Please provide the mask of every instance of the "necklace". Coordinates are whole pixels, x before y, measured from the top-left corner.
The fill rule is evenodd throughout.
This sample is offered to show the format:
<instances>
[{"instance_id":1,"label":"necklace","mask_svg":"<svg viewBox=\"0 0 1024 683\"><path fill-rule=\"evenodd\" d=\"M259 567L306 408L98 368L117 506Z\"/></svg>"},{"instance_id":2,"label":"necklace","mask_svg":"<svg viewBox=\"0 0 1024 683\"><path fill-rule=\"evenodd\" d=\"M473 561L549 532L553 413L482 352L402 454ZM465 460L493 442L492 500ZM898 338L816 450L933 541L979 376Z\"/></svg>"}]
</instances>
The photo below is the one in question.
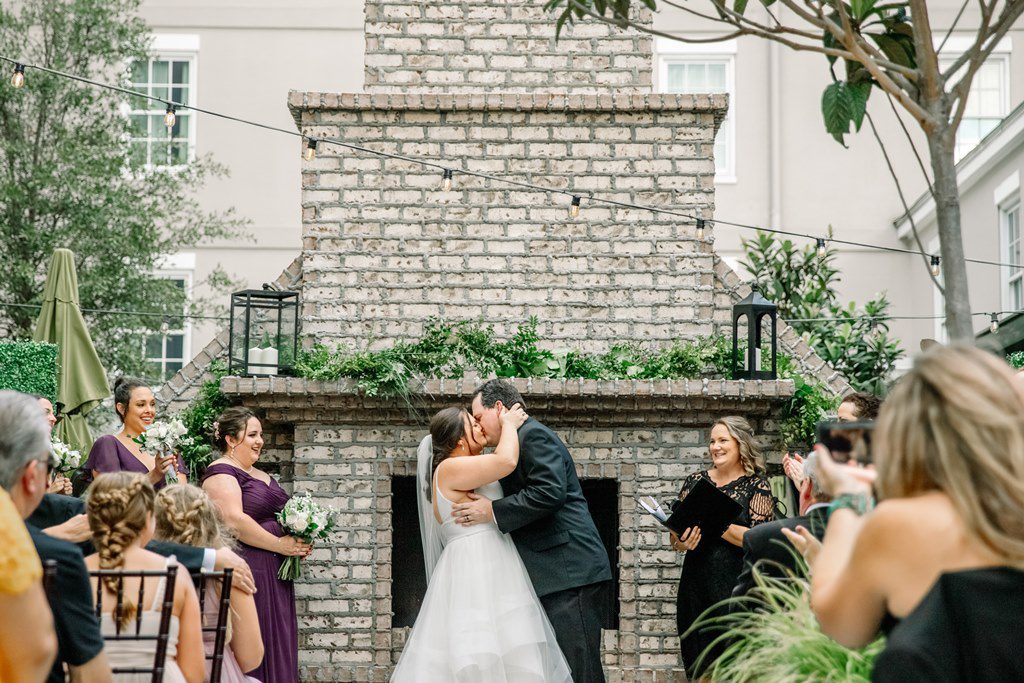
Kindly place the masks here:
<instances>
[{"instance_id":1,"label":"necklace","mask_svg":"<svg viewBox=\"0 0 1024 683\"><path fill-rule=\"evenodd\" d=\"M248 468L243 466L241 462L237 460L234 456L230 454L226 454L227 458L237 464L240 469L248 474L252 471L253 467L251 464Z\"/></svg>"}]
</instances>

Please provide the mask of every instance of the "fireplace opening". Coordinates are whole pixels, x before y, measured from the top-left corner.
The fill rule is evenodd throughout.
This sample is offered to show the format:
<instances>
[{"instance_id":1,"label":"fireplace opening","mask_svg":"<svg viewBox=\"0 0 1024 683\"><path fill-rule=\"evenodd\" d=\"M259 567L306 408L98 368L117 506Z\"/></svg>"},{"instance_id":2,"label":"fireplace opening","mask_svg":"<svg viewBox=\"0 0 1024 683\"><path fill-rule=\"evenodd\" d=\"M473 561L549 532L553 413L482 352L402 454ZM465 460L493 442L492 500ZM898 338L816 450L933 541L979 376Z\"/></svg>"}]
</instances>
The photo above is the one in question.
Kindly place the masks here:
<instances>
[{"instance_id":1,"label":"fireplace opening","mask_svg":"<svg viewBox=\"0 0 1024 683\"><path fill-rule=\"evenodd\" d=\"M411 627L414 623L424 598L427 583L419 528L417 502L416 476L393 476L392 481L392 543L392 593L393 627ZM602 625L603 629L617 629L619 624L618 577L618 482L613 479L581 479L581 486L602 541L608 553L612 569L613 587L607 593Z\"/></svg>"}]
</instances>

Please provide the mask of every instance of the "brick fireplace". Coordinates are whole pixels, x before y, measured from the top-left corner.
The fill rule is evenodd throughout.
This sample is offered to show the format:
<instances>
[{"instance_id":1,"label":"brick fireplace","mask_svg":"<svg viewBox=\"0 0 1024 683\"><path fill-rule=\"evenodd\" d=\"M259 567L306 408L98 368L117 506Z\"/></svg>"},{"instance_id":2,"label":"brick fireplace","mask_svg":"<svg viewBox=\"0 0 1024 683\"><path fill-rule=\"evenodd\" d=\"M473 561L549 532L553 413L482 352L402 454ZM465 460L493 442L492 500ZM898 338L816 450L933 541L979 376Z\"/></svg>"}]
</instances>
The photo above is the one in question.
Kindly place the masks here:
<instances>
[{"instance_id":1,"label":"brick fireplace","mask_svg":"<svg viewBox=\"0 0 1024 683\"><path fill-rule=\"evenodd\" d=\"M731 306L750 291L714 252L712 230L698 241L692 224L642 211L594 205L586 199L591 191L624 202L666 205L711 219L714 214L714 137L728 104L725 96L651 94L651 38L598 25L577 28L556 44L552 19L535 0L366 1L365 93L291 92L288 103L300 131L439 163L456 171L452 191L442 192L440 171L323 144L302 169L303 251L276 283L301 292L303 341L379 348L418 336L428 318L484 319L502 336L536 315L539 337L547 348L600 351L619 341L661 344L728 331ZM408 478L414 475L416 446L434 409L468 402L477 380L427 380L408 403L361 396L352 383L270 377L223 379L223 392L262 411L270 441L264 457L287 485L334 505L343 513L340 533L310 556L308 576L298 583L301 670L307 680L384 681L397 661L421 597L422 573L415 516L409 517ZM777 460L777 416L794 390L792 382L686 381L560 381L516 380L532 414L559 432L572 453L617 570L616 614L603 636L604 657L610 681L684 680L675 630L675 593L681 565L656 526L636 511L636 496L672 497L687 474L704 465L708 427L716 416L738 413L749 417ZM228 341L222 333L158 394L174 410L190 398ZM783 324L779 343L806 372L842 392L847 385ZM566 190L583 197L581 215L570 220L567 195L511 187L458 173L468 169Z\"/></svg>"}]
</instances>

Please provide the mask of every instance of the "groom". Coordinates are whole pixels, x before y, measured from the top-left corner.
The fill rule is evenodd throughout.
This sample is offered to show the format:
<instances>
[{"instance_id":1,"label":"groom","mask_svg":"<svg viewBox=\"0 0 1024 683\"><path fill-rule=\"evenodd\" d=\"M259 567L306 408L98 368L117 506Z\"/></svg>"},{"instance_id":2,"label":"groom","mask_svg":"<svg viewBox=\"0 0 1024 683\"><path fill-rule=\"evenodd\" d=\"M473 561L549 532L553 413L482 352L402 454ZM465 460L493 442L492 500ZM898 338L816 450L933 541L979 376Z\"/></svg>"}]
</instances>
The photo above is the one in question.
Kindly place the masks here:
<instances>
[{"instance_id":1,"label":"groom","mask_svg":"<svg viewBox=\"0 0 1024 683\"><path fill-rule=\"evenodd\" d=\"M558 643L572 670L574 683L604 682L600 651L601 614L612 576L607 553L601 541L580 486L573 459L559 437L547 427L531 417L519 428L520 456L516 470L500 481L505 497L492 503L489 499L471 494L472 501L454 506L453 517L464 526L494 521L503 533L510 533L556 634ZM496 446L501 435L501 412L517 403L527 408L523 398L510 382L494 378L477 388L472 401L471 413L484 430L488 446Z\"/></svg>"}]
</instances>

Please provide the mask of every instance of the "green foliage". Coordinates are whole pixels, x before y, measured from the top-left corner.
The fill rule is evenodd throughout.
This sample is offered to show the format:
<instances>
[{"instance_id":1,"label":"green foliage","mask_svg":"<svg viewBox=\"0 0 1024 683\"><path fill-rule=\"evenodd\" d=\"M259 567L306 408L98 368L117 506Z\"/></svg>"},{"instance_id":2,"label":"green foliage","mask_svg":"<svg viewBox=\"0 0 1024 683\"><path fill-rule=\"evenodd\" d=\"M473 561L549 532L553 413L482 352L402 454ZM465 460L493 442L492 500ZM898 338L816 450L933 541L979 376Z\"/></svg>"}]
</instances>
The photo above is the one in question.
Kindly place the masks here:
<instances>
[{"instance_id":1,"label":"green foliage","mask_svg":"<svg viewBox=\"0 0 1024 683\"><path fill-rule=\"evenodd\" d=\"M835 250L830 248L820 257L813 246L798 247L789 240L778 240L775 236L759 232L753 240L743 240L745 255L740 264L754 278L761 293L779 306L779 317L791 321L791 325L820 356L844 376L855 389L880 394L884 393L886 381L903 352L896 341L889 336L888 318L889 302L884 293L859 308L853 302L844 307L838 303L835 288L840 279L838 270L834 266Z\"/></svg>"},{"instance_id":2,"label":"green foliage","mask_svg":"<svg viewBox=\"0 0 1024 683\"><path fill-rule=\"evenodd\" d=\"M129 118L121 113L123 95L29 68L24 88L12 89L6 76L0 83L0 257L6 268L0 283L0 300L22 304L39 304L48 261L55 247L66 247L75 252L82 308L142 311L157 314L149 317L85 313L91 336L106 368L133 374L149 374L140 348L145 334L157 332L165 316L180 317L186 306L186 293L172 281L152 276L162 258L207 240L240 236L240 224L230 213L210 214L200 210L194 198L197 190L223 171L207 159L171 168L132 169ZM127 78L126 65L145 59L150 30L137 16L141 0L28 0L0 5L0 53L38 65L106 82ZM0 308L0 336L30 337L37 313L33 308ZM204 301L193 302L193 311L208 310ZM223 285L219 273L211 284Z\"/></svg>"},{"instance_id":3,"label":"green foliage","mask_svg":"<svg viewBox=\"0 0 1024 683\"><path fill-rule=\"evenodd\" d=\"M226 365L221 361L216 361L208 368L213 377L201 386L198 394L178 416L188 430L188 436L192 442L182 448L180 454L192 478L196 481L213 457L213 449L211 443L213 424L222 411L231 404L220 390L220 379L226 375Z\"/></svg>"},{"instance_id":4,"label":"green foliage","mask_svg":"<svg viewBox=\"0 0 1024 683\"><path fill-rule=\"evenodd\" d=\"M1007 355L1006 360L1013 368L1018 369L1024 368L1024 351L1018 351Z\"/></svg>"},{"instance_id":5,"label":"green foliage","mask_svg":"<svg viewBox=\"0 0 1024 683\"><path fill-rule=\"evenodd\" d=\"M19 342L2 341L0 345L0 389L9 389L31 394L36 394L47 398L56 405L58 382L58 348L55 344L29 341Z\"/></svg>"},{"instance_id":6,"label":"green foliage","mask_svg":"<svg viewBox=\"0 0 1024 683\"><path fill-rule=\"evenodd\" d=\"M691 626L691 630L708 628L719 634L716 639L725 647L708 672L712 680L736 683L803 683L807 681L827 681L855 683L869 683L875 659L884 647L884 639L879 638L864 648L853 650L843 647L822 632L810 607L809 586L805 578L791 577L780 579L765 576L754 567L755 588L748 597L727 599L718 607L733 607L727 615L724 608L714 613L715 608L706 612Z\"/></svg>"},{"instance_id":7,"label":"green foliage","mask_svg":"<svg viewBox=\"0 0 1024 683\"><path fill-rule=\"evenodd\" d=\"M917 64L913 30L908 14L909 1L881 2L877 0L851 0L843 4L851 30L860 42L873 43L886 59L902 67L916 68ZM841 78L836 72L837 56L827 55L832 81L823 92L821 109L826 131L845 147L845 135L849 134L851 123L855 131L859 131L866 113L867 102L874 87L881 87L863 64L859 61L844 59L845 77ZM563 27L588 17L591 12L607 19L624 28L631 25L631 0L546 0L544 10L557 13L556 36L560 36ZM717 14L724 23L744 29L750 29L743 16L749 4L748 0L709 0L708 15ZM844 26L834 0L824 0L817 9L835 26ZM846 50L829 28L809 28L820 31L822 47L837 50ZM641 0L651 11L657 8L655 0ZM776 0L759 0L766 8Z\"/></svg>"}]
</instances>

